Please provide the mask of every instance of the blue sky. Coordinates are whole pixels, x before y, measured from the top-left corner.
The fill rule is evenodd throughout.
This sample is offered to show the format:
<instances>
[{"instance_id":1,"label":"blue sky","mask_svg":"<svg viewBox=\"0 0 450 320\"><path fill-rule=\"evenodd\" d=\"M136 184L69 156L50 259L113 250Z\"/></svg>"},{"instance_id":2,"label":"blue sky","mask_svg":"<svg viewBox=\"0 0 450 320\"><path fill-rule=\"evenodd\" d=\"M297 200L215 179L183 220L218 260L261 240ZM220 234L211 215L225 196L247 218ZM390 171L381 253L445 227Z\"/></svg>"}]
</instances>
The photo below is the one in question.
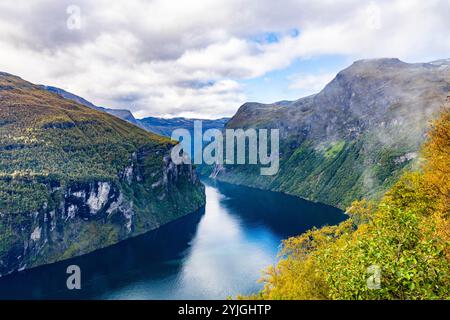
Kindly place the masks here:
<instances>
[{"instance_id":1,"label":"blue sky","mask_svg":"<svg viewBox=\"0 0 450 320\"><path fill-rule=\"evenodd\" d=\"M341 55L325 55L309 58L298 58L286 68L278 70L271 71L262 76L246 80L240 81L244 89L248 101L254 102L271 103L281 100L294 100L318 92L315 88L308 87L304 88L293 88L289 86L295 77L300 77L305 74L336 74L343 69L352 63L351 58Z\"/></svg>"}]
</instances>

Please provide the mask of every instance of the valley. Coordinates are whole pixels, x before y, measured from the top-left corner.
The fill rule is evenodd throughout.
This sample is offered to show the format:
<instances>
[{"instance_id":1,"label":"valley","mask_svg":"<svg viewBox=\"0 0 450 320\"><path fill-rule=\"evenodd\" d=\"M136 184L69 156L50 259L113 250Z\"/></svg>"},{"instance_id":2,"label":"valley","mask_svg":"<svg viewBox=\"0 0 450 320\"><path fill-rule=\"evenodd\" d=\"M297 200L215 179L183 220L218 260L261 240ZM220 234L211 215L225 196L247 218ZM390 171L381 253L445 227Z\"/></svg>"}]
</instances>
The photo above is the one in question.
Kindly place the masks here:
<instances>
[{"instance_id":1,"label":"valley","mask_svg":"<svg viewBox=\"0 0 450 320\"><path fill-rule=\"evenodd\" d=\"M252 294L263 287L258 281L262 269L276 261L280 240L304 232L310 228L336 224L348 218L339 210L332 207L313 203L291 196L223 183L208 179L203 181L207 200L205 207L162 226L158 229L86 255L35 268L0 278L0 298L19 299L221 299L239 294ZM79 265L82 271L81 280L81 290L66 290L66 268L70 265Z\"/></svg>"},{"instance_id":2,"label":"valley","mask_svg":"<svg viewBox=\"0 0 450 320\"><path fill-rule=\"evenodd\" d=\"M129 110L100 107L78 96L59 88L33 84L7 73L0 73L0 277L0 285L17 286L17 291L0 291L0 297L22 297L27 294L19 289L26 280L25 290L47 286L49 290L31 298L55 298L60 296L63 274L54 279L42 276L42 272L60 272L67 263L80 263L87 272L90 285L81 294L72 292L60 297L70 298L135 299L152 298L178 299L222 297L243 294L251 295L264 288L257 284L259 270L275 263L280 241L309 231L312 227L333 226L344 228L353 221L351 204L356 200L379 201L405 172L419 169L422 160L420 150L430 123L446 108L446 95L450 88L450 60L411 64L395 59L358 60L340 73L319 93L296 100L270 104L244 103L233 117L213 120L149 117L137 120ZM203 126L202 133L209 129L278 129L280 134L280 171L273 176L261 175L259 166L244 164L175 164L169 154L178 142L169 140L174 129L184 129L193 134L195 122L200 120ZM124 249L132 254L115 271L124 277L103 273L98 278L96 260L100 258L115 264ZM211 274L209 278L199 279L194 276L203 263ZM251 252L260 258L252 262L242 258ZM111 285L99 285L103 276L111 279ZM343 214L341 210L349 210L351 220ZM218 263L233 269L221 270ZM214 283L213 287L201 287L208 282Z\"/></svg>"}]
</instances>

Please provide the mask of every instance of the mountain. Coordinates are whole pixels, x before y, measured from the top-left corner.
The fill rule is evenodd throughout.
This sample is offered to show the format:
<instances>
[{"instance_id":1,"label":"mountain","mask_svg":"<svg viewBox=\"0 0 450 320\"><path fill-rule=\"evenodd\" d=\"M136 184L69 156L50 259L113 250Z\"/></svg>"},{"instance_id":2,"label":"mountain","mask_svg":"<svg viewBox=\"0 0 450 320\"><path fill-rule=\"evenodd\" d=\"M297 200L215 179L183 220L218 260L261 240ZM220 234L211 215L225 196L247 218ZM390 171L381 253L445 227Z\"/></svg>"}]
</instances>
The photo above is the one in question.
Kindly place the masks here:
<instances>
[{"instance_id":1,"label":"mountain","mask_svg":"<svg viewBox=\"0 0 450 320\"><path fill-rule=\"evenodd\" d=\"M55 87L51 86L40 85L39 87L41 88L57 94L61 96L66 99L74 101L78 103L94 109L106 112L131 123L135 125L139 125L138 121L134 117L130 110L124 109L113 109L97 106L83 98L72 93L66 91L60 88Z\"/></svg>"},{"instance_id":2,"label":"mountain","mask_svg":"<svg viewBox=\"0 0 450 320\"><path fill-rule=\"evenodd\" d=\"M156 228L179 217L194 211L203 206L205 202L204 189L191 165L175 165L168 156L174 144L169 139L155 135L111 115L96 110L30 83L10 74L0 73L0 276L15 271L61 260L84 254Z\"/></svg>"},{"instance_id":3,"label":"mountain","mask_svg":"<svg viewBox=\"0 0 450 320\"><path fill-rule=\"evenodd\" d=\"M172 137L172 132L177 129L187 129L193 137L194 131L194 121L202 121L202 130L203 132L209 129L217 129L222 130L230 118L221 118L212 120L208 119L199 119L178 117L172 118L147 117L142 119L136 119L130 111L126 109L111 109L97 106L83 98L72 93L66 91L57 87L40 85L39 87L43 89L57 94L63 97L63 98L71 100L91 108L108 113L133 124L149 132L168 137ZM207 176L211 174L213 168L208 165L198 165L196 169L198 174L203 176ZM186 152L192 157L194 150L192 145L191 150Z\"/></svg>"},{"instance_id":4,"label":"mountain","mask_svg":"<svg viewBox=\"0 0 450 320\"><path fill-rule=\"evenodd\" d=\"M276 266L270 266L264 274L265 287L257 294L246 298L270 300L275 299L312 300L440 300L449 298L450 286L450 215L450 108L446 108L430 126L426 141L420 150L422 160L418 171L407 171L380 200L368 202L364 200L355 202L348 210L348 219L337 225L310 230L301 235L289 239L283 243L280 259ZM369 282L367 274L371 274L374 278Z\"/></svg>"},{"instance_id":5,"label":"mountain","mask_svg":"<svg viewBox=\"0 0 450 320\"><path fill-rule=\"evenodd\" d=\"M213 120L205 119L194 119L179 117L169 119L152 117L149 117L138 120L141 126L148 131L156 133L164 136L171 137L173 130L178 129L188 129L192 134L194 126L194 121L201 121L203 130L214 129L223 129L227 122L228 122L229 118L222 118Z\"/></svg>"},{"instance_id":6,"label":"mountain","mask_svg":"<svg viewBox=\"0 0 450 320\"><path fill-rule=\"evenodd\" d=\"M230 118L221 118L212 120L208 119L198 119L178 117L174 118L166 118L149 117L138 120L141 127L147 130L164 136L171 137L174 130L179 129L185 129L189 131L194 138L194 121L201 121L202 127L202 133L209 129L214 129L223 130ZM204 164L200 164L196 166L196 172L201 176L207 177L213 172L213 166ZM185 150L188 155L193 159L195 150L194 150L193 142L190 150ZM203 152L203 148L197 151L197 155ZM203 146L207 142L203 141Z\"/></svg>"},{"instance_id":7,"label":"mountain","mask_svg":"<svg viewBox=\"0 0 450 320\"><path fill-rule=\"evenodd\" d=\"M233 183L284 192L311 200L346 208L354 199L377 197L393 184L405 168L414 166L417 161L417 151L423 140L428 121L433 118L443 106L450 87L450 59L426 63L408 64L397 59L358 60L337 75L321 92L295 101L270 104L248 103L241 106L235 116L227 123L226 128L271 128L280 129L280 170L276 176L261 176L256 166L229 165L216 167L217 179Z\"/></svg>"}]
</instances>

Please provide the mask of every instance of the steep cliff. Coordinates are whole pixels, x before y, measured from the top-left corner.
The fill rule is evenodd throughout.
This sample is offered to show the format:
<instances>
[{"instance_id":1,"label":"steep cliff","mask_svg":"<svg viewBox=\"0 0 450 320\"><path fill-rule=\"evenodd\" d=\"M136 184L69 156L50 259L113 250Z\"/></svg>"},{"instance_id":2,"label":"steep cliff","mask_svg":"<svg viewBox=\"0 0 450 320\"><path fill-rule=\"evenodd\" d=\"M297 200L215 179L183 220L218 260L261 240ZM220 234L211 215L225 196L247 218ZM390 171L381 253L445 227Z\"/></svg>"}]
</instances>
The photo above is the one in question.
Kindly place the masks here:
<instances>
[{"instance_id":1,"label":"steep cliff","mask_svg":"<svg viewBox=\"0 0 450 320\"><path fill-rule=\"evenodd\" d=\"M174 165L169 156L173 143L169 140L147 132L111 115L87 107L11 75L0 72L0 276L11 272L84 254L156 228L163 224L196 210L205 203L204 189L191 165Z\"/></svg>"},{"instance_id":2,"label":"steep cliff","mask_svg":"<svg viewBox=\"0 0 450 320\"><path fill-rule=\"evenodd\" d=\"M239 184L280 191L344 208L354 199L379 196L397 179L404 168L413 166L417 159L417 151L423 140L428 121L434 118L444 104L450 85L450 60L444 60L428 63L407 64L397 59L359 60L341 72L319 93L295 101L270 104L245 103L227 124L226 128L274 128L280 130L280 170L276 176L260 176L257 166L227 165L217 173L217 179Z\"/></svg>"}]
</instances>

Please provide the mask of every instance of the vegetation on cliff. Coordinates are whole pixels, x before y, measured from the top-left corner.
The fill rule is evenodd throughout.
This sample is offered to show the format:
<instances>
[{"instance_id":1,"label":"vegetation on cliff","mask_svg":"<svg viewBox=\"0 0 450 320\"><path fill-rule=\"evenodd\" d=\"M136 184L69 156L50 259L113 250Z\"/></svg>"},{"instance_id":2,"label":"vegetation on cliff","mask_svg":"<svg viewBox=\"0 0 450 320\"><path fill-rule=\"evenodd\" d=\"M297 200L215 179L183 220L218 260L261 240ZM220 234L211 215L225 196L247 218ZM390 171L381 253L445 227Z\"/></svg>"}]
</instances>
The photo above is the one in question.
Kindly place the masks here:
<instances>
[{"instance_id":1,"label":"vegetation on cliff","mask_svg":"<svg viewBox=\"0 0 450 320\"><path fill-rule=\"evenodd\" d=\"M396 59L375 59L357 61L342 71L319 93L290 102L284 101L272 104L245 103L227 124L226 128L263 128L280 130L280 170L275 176L261 176L256 166L226 165L216 178L223 181L282 192L345 209L355 199L369 198L378 200L398 179L404 170L413 169L417 164L417 152L423 140L428 121L435 118L445 100L450 80L450 62L440 63L435 62L410 64Z\"/></svg>"},{"instance_id":2,"label":"vegetation on cliff","mask_svg":"<svg viewBox=\"0 0 450 320\"><path fill-rule=\"evenodd\" d=\"M450 112L447 108L433 124L428 134L429 138L423 146L421 153L423 160L420 170L405 173L397 183L378 202L362 200L354 202L347 211L351 218L338 225L312 230L300 236L291 238L283 242L281 258L277 265L268 269L264 279L265 285L263 290L251 298L264 299L448 299L450 293ZM379 288L368 286L369 277L374 275L374 270L379 270L380 279Z\"/></svg>"},{"instance_id":3,"label":"vegetation on cliff","mask_svg":"<svg viewBox=\"0 0 450 320\"><path fill-rule=\"evenodd\" d=\"M0 73L0 275L15 269L51 262L81 254L115 243L120 240L152 229L199 208L204 202L204 190L190 165L174 165L168 156L174 144L169 139L155 135L111 115L85 106L6 73Z\"/></svg>"}]
</instances>

